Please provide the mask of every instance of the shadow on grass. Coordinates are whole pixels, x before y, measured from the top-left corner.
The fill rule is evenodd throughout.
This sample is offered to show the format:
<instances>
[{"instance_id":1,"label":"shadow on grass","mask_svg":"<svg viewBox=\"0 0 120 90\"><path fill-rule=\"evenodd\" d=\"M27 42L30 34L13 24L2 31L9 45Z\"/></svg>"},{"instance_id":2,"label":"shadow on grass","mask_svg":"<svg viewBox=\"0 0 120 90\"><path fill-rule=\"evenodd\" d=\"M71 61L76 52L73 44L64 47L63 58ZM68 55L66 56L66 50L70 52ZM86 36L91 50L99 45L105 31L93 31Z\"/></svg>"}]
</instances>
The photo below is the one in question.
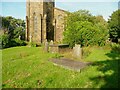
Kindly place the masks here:
<instances>
[{"instance_id":1,"label":"shadow on grass","mask_svg":"<svg viewBox=\"0 0 120 90\"><path fill-rule=\"evenodd\" d=\"M97 70L101 73L96 77L93 77L89 79L93 81L94 81L95 85L98 86L96 85L101 85L100 88L120 88L120 73L119 75L120 71L120 53L117 52L112 49L111 52L106 54L110 59L102 61L95 62L93 65L93 66L97 66Z\"/></svg>"}]
</instances>

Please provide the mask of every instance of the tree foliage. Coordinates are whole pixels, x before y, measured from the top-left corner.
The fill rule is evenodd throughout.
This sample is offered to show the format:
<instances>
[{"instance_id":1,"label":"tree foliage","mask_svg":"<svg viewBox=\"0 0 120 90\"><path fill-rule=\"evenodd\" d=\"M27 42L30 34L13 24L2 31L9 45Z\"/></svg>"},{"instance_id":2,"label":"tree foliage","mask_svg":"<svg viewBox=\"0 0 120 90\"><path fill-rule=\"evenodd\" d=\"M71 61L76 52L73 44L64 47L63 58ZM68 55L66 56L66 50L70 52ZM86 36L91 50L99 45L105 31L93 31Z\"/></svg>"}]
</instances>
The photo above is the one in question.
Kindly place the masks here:
<instances>
[{"instance_id":1,"label":"tree foliage","mask_svg":"<svg viewBox=\"0 0 120 90\"><path fill-rule=\"evenodd\" d=\"M110 38L114 40L118 40L116 39L120 38L120 9L115 11L114 11L110 17L109 21L108 19L109 30Z\"/></svg>"},{"instance_id":2,"label":"tree foliage","mask_svg":"<svg viewBox=\"0 0 120 90\"><path fill-rule=\"evenodd\" d=\"M72 47L76 44L81 44L83 46L94 45L98 45L100 46L105 45L105 41L107 37L108 32L107 27L107 23L103 18L102 16L96 16L96 17L91 15L89 12L90 11L83 10L79 10L79 11L71 13L68 14L68 17L66 17L66 27L64 33L64 42L68 43Z\"/></svg>"},{"instance_id":3,"label":"tree foliage","mask_svg":"<svg viewBox=\"0 0 120 90\"><path fill-rule=\"evenodd\" d=\"M20 38L22 40L26 39L25 38L25 24L24 20L18 19L16 19L10 16L7 17L2 17L2 28L1 32L4 32L0 37L2 41L2 44L3 48L14 46L21 45L22 42L24 43L24 41L16 42L19 41L16 39Z\"/></svg>"}]
</instances>

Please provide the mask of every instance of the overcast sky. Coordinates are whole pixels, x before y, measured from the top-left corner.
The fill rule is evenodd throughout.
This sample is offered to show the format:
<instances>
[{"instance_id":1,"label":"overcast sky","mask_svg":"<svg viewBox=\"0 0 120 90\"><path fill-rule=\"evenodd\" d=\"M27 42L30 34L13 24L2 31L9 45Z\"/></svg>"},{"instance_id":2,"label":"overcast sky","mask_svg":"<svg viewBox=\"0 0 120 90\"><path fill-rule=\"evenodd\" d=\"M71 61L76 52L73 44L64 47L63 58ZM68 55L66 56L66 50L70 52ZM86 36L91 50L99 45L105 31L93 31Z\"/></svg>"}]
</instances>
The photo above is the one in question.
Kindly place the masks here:
<instances>
[{"instance_id":1,"label":"overcast sky","mask_svg":"<svg viewBox=\"0 0 120 90\"><path fill-rule=\"evenodd\" d=\"M57 7L71 12L76 11L81 9L85 9L90 11L91 14L96 15L103 15L104 19L106 19L107 20L112 13L114 11L118 9L118 1L120 0L54 0L56 1L55 6ZM18 18L25 19L26 13L26 5L25 1L27 0L0 0L1 1L0 4L0 15L5 16L12 16ZM32 0L34 1L36 0Z\"/></svg>"}]
</instances>

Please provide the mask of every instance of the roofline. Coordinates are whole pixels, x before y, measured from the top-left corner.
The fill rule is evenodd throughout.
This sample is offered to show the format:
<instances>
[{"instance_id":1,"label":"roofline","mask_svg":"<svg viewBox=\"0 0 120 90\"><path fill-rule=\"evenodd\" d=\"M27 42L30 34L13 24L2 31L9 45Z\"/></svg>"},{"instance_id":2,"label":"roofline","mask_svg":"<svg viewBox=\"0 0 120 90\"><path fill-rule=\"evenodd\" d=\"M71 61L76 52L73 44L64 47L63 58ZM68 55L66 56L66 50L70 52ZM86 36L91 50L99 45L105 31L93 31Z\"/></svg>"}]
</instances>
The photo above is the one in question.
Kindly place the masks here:
<instances>
[{"instance_id":1,"label":"roofline","mask_svg":"<svg viewBox=\"0 0 120 90\"><path fill-rule=\"evenodd\" d=\"M68 12L68 11L58 8L55 7L53 8L64 12Z\"/></svg>"}]
</instances>

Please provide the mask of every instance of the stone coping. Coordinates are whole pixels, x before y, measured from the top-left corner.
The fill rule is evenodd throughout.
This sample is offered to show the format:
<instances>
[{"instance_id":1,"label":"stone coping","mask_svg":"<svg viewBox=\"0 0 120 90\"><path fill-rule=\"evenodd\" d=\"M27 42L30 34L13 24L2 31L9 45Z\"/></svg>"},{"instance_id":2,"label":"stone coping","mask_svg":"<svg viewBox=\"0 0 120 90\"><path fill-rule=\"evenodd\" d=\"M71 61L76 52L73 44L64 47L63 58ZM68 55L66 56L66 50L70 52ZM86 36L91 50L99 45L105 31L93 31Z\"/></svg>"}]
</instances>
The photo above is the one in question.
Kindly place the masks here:
<instances>
[{"instance_id":1,"label":"stone coping","mask_svg":"<svg viewBox=\"0 0 120 90\"><path fill-rule=\"evenodd\" d=\"M65 58L59 59L54 59L56 58L48 60L52 62L56 65L61 66L67 69L73 70L78 72L82 71L80 70L86 67L92 63L86 62L82 62L69 59Z\"/></svg>"},{"instance_id":2,"label":"stone coping","mask_svg":"<svg viewBox=\"0 0 120 90\"><path fill-rule=\"evenodd\" d=\"M54 44L52 45L48 45L51 47L57 47L66 46L70 46L67 44Z\"/></svg>"}]
</instances>

